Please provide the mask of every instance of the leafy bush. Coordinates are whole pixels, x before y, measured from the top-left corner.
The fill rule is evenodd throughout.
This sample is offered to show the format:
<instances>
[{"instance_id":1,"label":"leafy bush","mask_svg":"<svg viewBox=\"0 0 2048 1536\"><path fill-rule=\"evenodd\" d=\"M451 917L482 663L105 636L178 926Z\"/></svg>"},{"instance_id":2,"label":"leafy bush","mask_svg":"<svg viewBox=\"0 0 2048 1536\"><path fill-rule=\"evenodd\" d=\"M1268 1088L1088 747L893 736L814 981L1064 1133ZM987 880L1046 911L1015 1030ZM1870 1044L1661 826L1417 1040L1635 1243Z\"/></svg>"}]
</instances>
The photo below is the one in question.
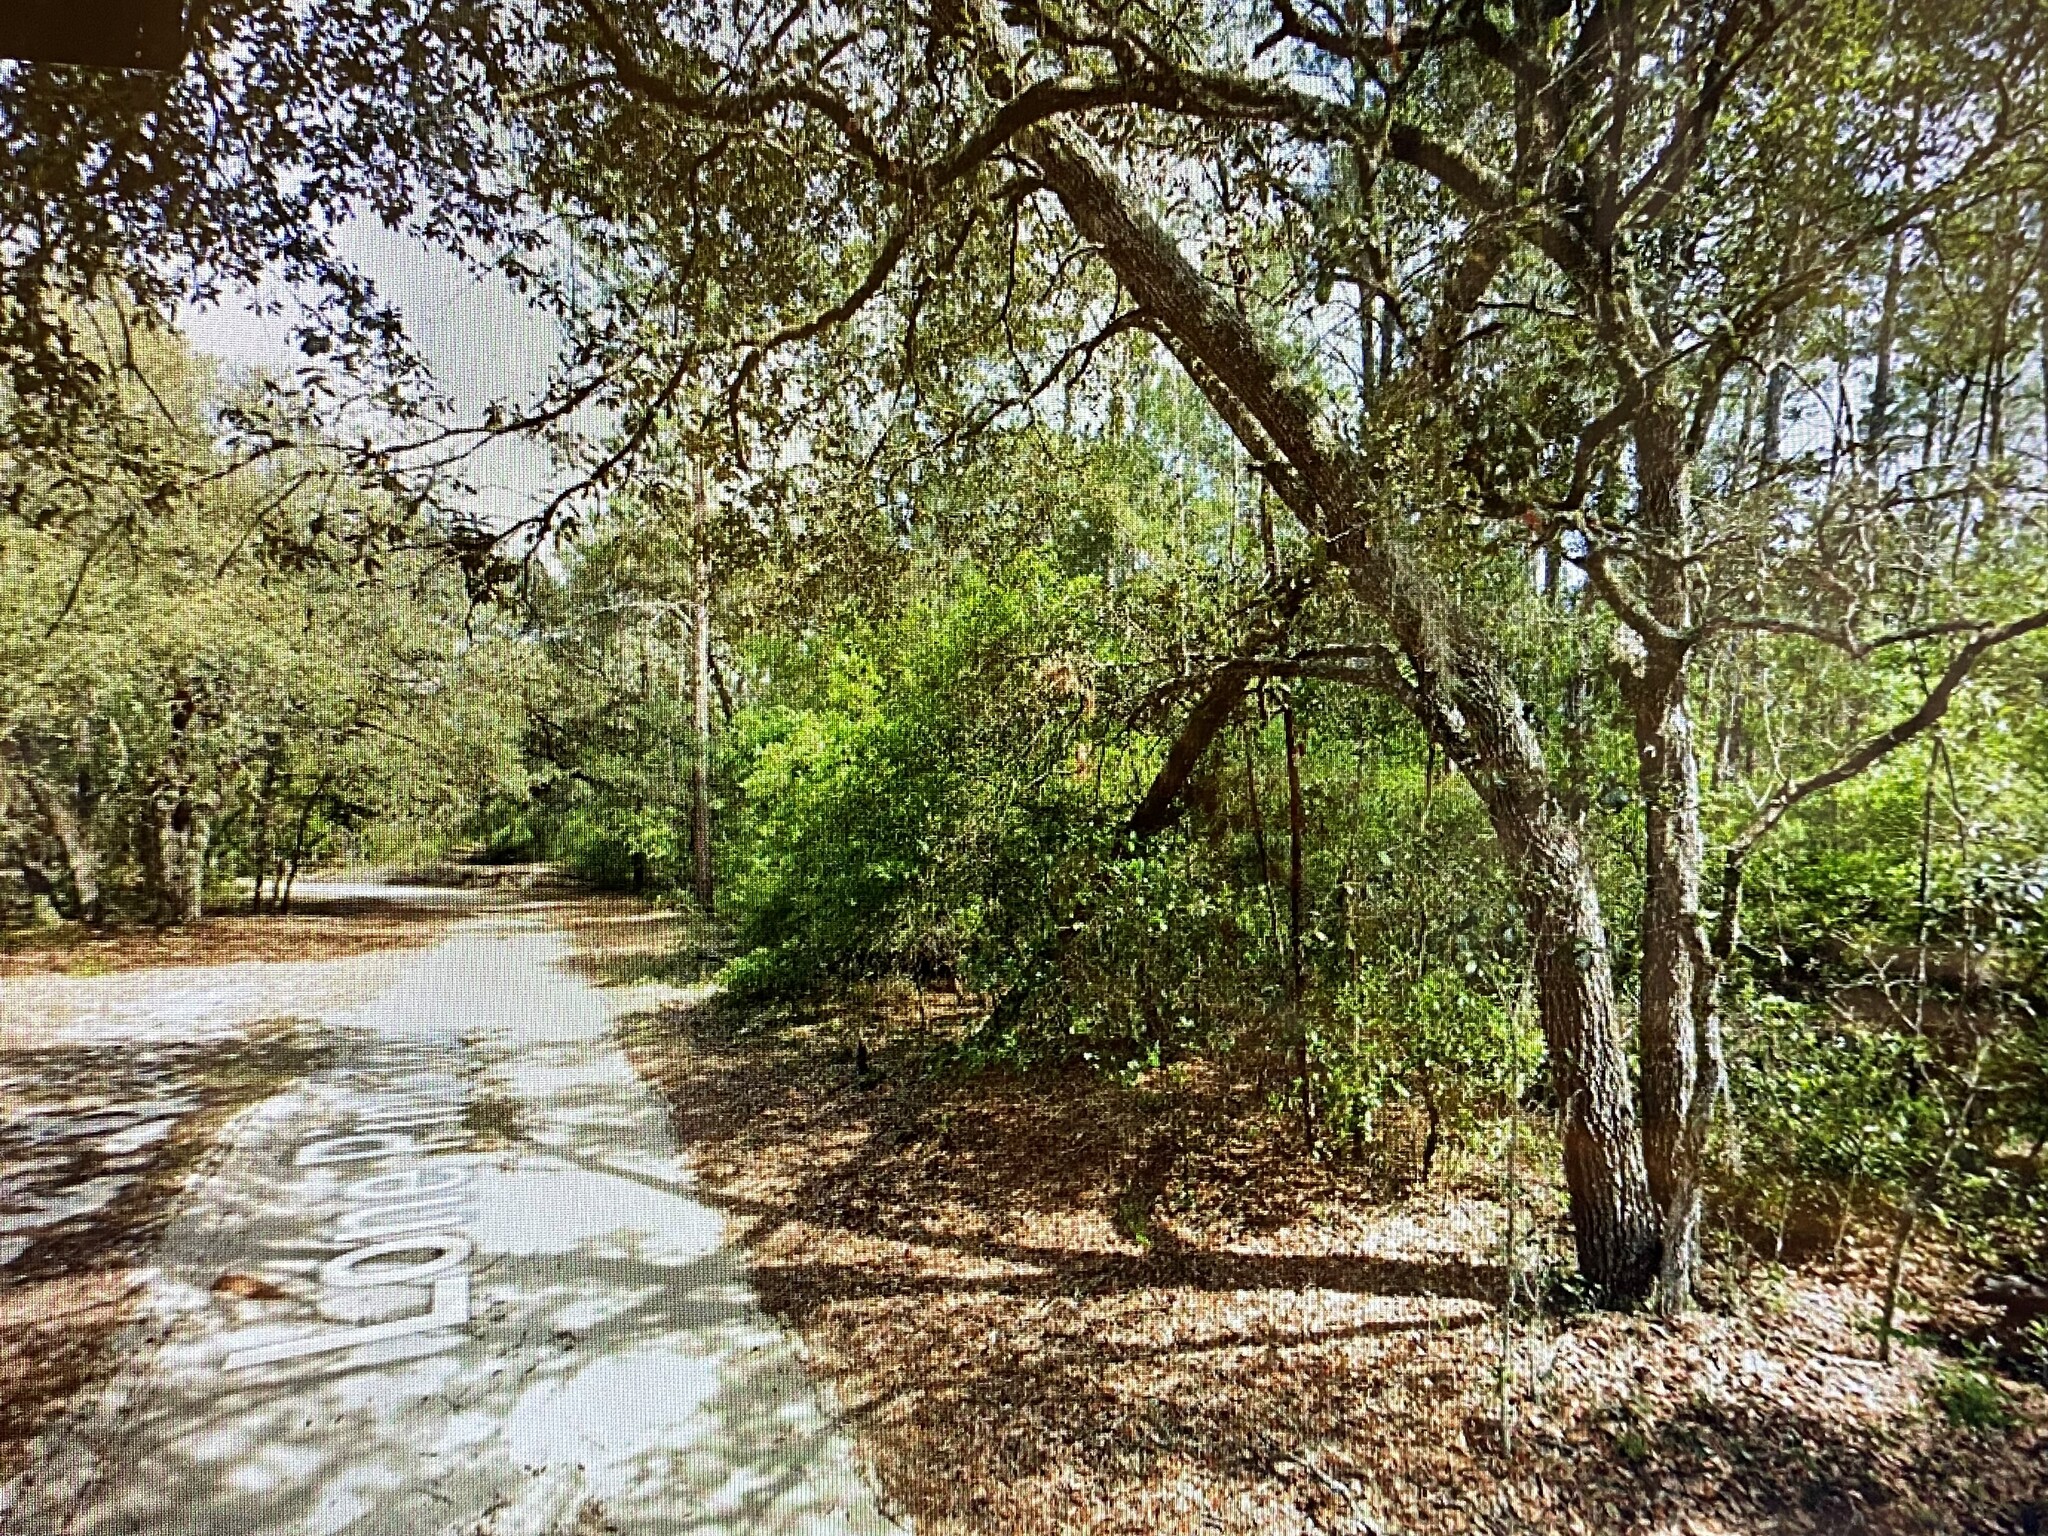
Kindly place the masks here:
<instances>
[{"instance_id":1,"label":"leafy bush","mask_svg":"<svg viewBox=\"0 0 2048 1536\"><path fill-rule=\"evenodd\" d=\"M1930 1387L1930 1396L1951 1424L1961 1427L1982 1430L2008 1429L2017 1419L2004 1390L1990 1374L1980 1369L1959 1365L1947 1365L1938 1370Z\"/></svg>"},{"instance_id":2,"label":"leafy bush","mask_svg":"<svg viewBox=\"0 0 2048 1536\"><path fill-rule=\"evenodd\" d=\"M724 886L742 952L725 979L734 990L790 994L892 974L983 979L1010 946L988 941L992 929L1014 938L1021 901L1044 902L1059 854L1087 833L1094 805L1089 783L1072 772L1086 683L1057 642L1069 619L1072 583L1035 567L1002 588L972 576L888 625L844 629L777 659L784 683L777 696L740 712L725 740L728 769L746 813L724 852Z\"/></svg>"},{"instance_id":3,"label":"leafy bush","mask_svg":"<svg viewBox=\"0 0 2048 1536\"><path fill-rule=\"evenodd\" d=\"M1337 994L1328 1032L1313 1041L1313 1054L1322 1064L1330 1129L1361 1139L1371 1133L1375 1112L1394 1102L1420 1112L1426 1127L1420 1170L1426 1176L1443 1136L1467 1128L1480 1111L1497 1113L1535 1069L1541 1047L1531 1019L1517 1023L1514 1008L1488 989L1475 962L1470 973L1444 966L1380 967L1368 970Z\"/></svg>"}]
</instances>

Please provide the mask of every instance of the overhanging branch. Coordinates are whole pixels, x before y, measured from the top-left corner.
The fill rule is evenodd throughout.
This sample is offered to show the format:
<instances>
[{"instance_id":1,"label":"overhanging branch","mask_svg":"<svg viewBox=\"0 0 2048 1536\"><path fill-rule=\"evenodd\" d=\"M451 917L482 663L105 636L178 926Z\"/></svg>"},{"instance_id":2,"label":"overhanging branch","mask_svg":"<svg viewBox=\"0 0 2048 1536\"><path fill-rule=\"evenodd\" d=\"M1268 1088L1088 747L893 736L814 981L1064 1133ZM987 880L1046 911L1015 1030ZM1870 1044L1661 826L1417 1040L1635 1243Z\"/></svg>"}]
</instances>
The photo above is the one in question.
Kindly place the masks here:
<instances>
[{"instance_id":1,"label":"overhanging branch","mask_svg":"<svg viewBox=\"0 0 2048 1536\"><path fill-rule=\"evenodd\" d=\"M1727 857L1731 865L1739 868L1761 840L1799 803L1857 776L1943 719L1956 693L1985 655L1998 647L2048 627L2048 611L2040 611L2001 625L1982 628L1956 654L1915 712L1851 747L1827 768L1807 778L1783 783L1763 804L1746 827L1728 844Z\"/></svg>"}]
</instances>

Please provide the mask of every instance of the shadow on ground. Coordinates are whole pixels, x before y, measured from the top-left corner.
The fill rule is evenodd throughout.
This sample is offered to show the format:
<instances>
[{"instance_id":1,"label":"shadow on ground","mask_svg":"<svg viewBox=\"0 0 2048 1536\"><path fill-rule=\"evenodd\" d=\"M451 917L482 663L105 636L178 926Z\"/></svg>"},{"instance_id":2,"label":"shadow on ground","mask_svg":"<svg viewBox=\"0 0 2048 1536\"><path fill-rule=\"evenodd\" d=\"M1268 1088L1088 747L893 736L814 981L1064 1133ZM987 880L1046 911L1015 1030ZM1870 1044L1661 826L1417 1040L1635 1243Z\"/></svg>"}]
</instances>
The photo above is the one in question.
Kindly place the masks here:
<instances>
[{"instance_id":1,"label":"shadow on ground","mask_svg":"<svg viewBox=\"0 0 2048 1536\"><path fill-rule=\"evenodd\" d=\"M724 1220L693 1197L661 1107L617 1050L611 1025L625 998L602 994L558 964L560 943L538 927L497 908L324 1021L334 1057L249 1113L163 1244L150 1300L163 1334L43 1459L45 1501L31 1512L71 1536L251 1536L345 1529L355 1536L450 1530L469 1536L587 1536L597 1532L764 1536L884 1531L835 1415L812 1388L799 1356L756 1303L743 1257L723 1241ZM392 1169L455 1178L461 1209L431 1218L458 1231L471 1308L466 1324L238 1370L235 1353L421 1312L425 1285L336 1285L322 1266L363 1237L341 1235L366 1176ZM376 1117L425 1113L438 1128L386 1162L329 1164L299 1154Z\"/></svg>"},{"instance_id":2,"label":"shadow on ground","mask_svg":"<svg viewBox=\"0 0 2048 1536\"><path fill-rule=\"evenodd\" d=\"M1446 1180L1397 1200L1190 1115L1163 1117L1134 1095L1092 1078L931 1080L885 1017L780 1022L715 1002L628 1020L628 1051L668 1098L682 1147L745 1232L768 1308L801 1330L832 1369L888 1488L926 1531L1635 1531L2022 1532L2039 1524L2048 1441L2040 1420L2004 1435L1953 1432L1900 1375L1848 1357L1854 1337L1830 1323L1778 1334L1752 1320L1698 1317L1672 1327L1612 1316L1517 1327L1504 1449L1498 1209L1473 1179ZM1147 1192L1142 1243L1125 1218L1133 1188ZM846 1049L856 1036L869 1046L865 1073Z\"/></svg>"},{"instance_id":3,"label":"shadow on ground","mask_svg":"<svg viewBox=\"0 0 2048 1536\"><path fill-rule=\"evenodd\" d=\"M0 1383L0 1484L22 1470L33 1438L78 1391L106 1371L121 1331L132 1320L141 1285L136 1273L170 1215L181 1189L228 1117L319 1064L321 1057L289 1018L257 1022L246 1039L176 1042L145 1052L128 1043L18 1045L0 1050Z\"/></svg>"}]
</instances>

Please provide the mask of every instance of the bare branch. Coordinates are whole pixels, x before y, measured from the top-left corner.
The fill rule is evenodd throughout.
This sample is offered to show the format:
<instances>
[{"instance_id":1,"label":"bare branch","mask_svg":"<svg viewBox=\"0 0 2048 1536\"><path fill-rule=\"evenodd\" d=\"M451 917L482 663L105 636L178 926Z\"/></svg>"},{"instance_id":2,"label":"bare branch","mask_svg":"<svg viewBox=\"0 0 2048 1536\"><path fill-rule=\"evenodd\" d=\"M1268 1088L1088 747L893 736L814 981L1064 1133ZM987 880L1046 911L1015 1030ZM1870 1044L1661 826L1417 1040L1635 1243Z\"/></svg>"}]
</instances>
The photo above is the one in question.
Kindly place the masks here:
<instances>
[{"instance_id":1,"label":"bare branch","mask_svg":"<svg viewBox=\"0 0 2048 1536\"><path fill-rule=\"evenodd\" d=\"M1586 554L1573 560L1586 572L1601 596L1629 628L1647 641L1654 641L1666 646L1682 646L1691 644L1695 636L1674 629L1655 618L1639 600L1622 586L1610 568L1608 553L1595 546L1589 546Z\"/></svg>"},{"instance_id":2,"label":"bare branch","mask_svg":"<svg viewBox=\"0 0 2048 1536\"><path fill-rule=\"evenodd\" d=\"M1967 619L1932 623L1865 638L1857 636L1851 627L1832 628L1808 621L1770 615L1731 615L1702 626L1696 637L1703 639L1716 633L1739 632L1766 633L1800 636L1826 644L1859 661L1883 649L1937 637L1980 631L1981 624Z\"/></svg>"},{"instance_id":3,"label":"bare branch","mask_svg":"<svg viewBox=\"0 0 2048 1536\"><path fill-rule=\"evenodd\" d=\"M1129 821L1128 828L1136 837L1145 838L1167 828L1178 816L1180 795L1210 743L1226 723L1244 691L1250 674L1226 666L1209 677L1203 694L1169 748L1166 759ZM1258 651L1281 640L1313 590L1312 583L1299 579L1282 590L1271 619L1247 636L1233 661L1242 666Z\"/></svg>"}]
</instances>

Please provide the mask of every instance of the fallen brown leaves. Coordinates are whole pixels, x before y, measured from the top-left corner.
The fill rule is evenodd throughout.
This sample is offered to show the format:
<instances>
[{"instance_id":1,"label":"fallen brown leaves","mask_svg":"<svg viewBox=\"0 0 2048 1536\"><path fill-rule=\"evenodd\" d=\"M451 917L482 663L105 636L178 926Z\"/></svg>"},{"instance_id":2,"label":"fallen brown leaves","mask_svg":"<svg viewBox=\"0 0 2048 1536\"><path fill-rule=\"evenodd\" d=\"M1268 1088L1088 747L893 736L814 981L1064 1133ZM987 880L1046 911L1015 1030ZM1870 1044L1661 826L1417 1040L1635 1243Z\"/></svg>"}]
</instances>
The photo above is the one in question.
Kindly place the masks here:
<instances>
[{"instance_id":1,"label":"fallen brown leaves","mask_svg":"<svg viewBox=\"0 0 2048 1536\"><path fill-rule=\"evenodd\" d=\"M96 975L148 967L209 966L248 961L320 961L394 948L427 946L437 940L458 914L445 907L350 901L313 902L298 906L288 915L219 914L186 925L160 928L142 925L93 931L71 923L49 930L19 930L0 936L0 979L50 974Z\"/></svg>"},{"instance_id":2,"label":"fallen brown leaves","mask_svg":"<svg viewBox=\"0 0 2048 1536\"><path fill-rule=\"evenodd\" d=\"M2013 1389L2021 1424L2008 1432L1954 1430L1926 1405L1933 1354L1913 1347L1894 1369L1871 1363L1866 1290L1800 1275L1733 1311L1670 1324L1612 1314L1526 1320L1514 1331L1504 1444L1498 1175L1472 1161L1401 1197L1359 1172L1313 1165L1256 1113L1248 1086L1186 1072L1172 1083L1123 1088L1086 1075L927 1080L902 1004L780 1026L717 1003L640 1018L628 1030L633 1059L668 1096L682 1143L752 1254L764 1302L798 1331L837 1390L887 1497L927 1532L1649 1532L2037 1532L2048 1507L2048 1410L2038 1389ZM957 1012L921 999L922 1030Z\"/></svg>"},{"instance_id":3,"label":"fallen brown leaves","mask_svg":"<svg viewBox=\"0 0 2048 1536\"><path fill-rule=\"evenodd\" d=\"M549 909L549 920L566 935L572 946L571 962L577 971L598 985L631 985L650 982L693 984L705 978L717 967L706 926L689 912L654 907L639 898L598 892L558 903Z\"/></svg>"},{"instance_id":4,"label":"fallen brown leaves","mask_svg":"<svg viewBox=\"0 0 2048 1536\"><path fill-rule=\"evenodd\" d=\"M285 1298L288 1294L278 1286L259 1277L238 1273L226 1273L216 1279L209 1289L214 1293L245 1300L273 1300Z\"/></svg>"}]
</instances>

